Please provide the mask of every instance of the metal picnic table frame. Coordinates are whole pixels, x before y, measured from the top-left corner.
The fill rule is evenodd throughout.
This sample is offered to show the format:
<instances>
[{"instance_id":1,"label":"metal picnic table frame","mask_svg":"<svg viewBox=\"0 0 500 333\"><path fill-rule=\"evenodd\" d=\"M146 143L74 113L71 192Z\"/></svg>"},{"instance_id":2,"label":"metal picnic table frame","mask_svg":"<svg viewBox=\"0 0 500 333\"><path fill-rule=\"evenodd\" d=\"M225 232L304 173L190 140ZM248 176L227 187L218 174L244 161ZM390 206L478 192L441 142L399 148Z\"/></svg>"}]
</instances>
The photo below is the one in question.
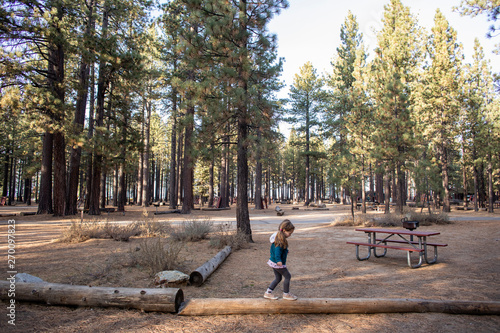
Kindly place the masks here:
<instances>
[{"instance_id":1,"label":"metal picnic table frame","mask_svg":"<svg viewBox=\"0 0 500 333\"><path fill-rule=\"evenodd\" d=\"M358 260L366 260L370 258L373 250L374 256L378 258L386 255L388 248L395 249L406 250L408 265L412 268L417 268L421 266L424 260L428 264L433 264L437 262L438 253L437 250L437 246L447 246L447 244L433 244L427 243L427 237L441 234L439 232L427 231L419 231L396 229L372 228L358 228L354 230L364 232L368 235L368 243L347 242L356 245L356 256ZM363 245L368 247L368 253L366 257L359 257L359 246ZM411 252L418 252L419 260L417 264L412 265L411 260ZM433 259L430 260L428 254L428 246L434 246L434 254ZM387 246L387 242L404 244L406 247ZM376 248L381 246L384 250L383 254L377 254ZM377 233L387 235L385 238L377 239ZM402 240L394 240L390 238L394 236L398 237ZM413 241L414 236L418 238L418 241ZM410 235L410 239L406 238Z\"/></svg>"}]
</instances>

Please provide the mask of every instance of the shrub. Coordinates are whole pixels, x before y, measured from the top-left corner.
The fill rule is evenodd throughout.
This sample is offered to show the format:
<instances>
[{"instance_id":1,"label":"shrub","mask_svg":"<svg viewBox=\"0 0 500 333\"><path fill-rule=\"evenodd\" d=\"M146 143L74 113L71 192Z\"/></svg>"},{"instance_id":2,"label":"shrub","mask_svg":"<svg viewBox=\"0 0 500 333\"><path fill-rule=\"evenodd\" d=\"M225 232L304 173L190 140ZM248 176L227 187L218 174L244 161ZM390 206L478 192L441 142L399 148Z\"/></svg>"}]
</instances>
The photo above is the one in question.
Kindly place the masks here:
<instances>
[{"instance_id":1,"label":"shrub","mask_svg":"<svg viewBox=\"0 0 500 333\"><path fill-rule=\"evenodd\" d=\"M117 241L128 241L131 236L136 236L140 233L138 225L136 223L132 223L124 225L105 223L105 230L108 236L113 239Z\"/></svg>"},{"instance_id":2,"label":"shrub","mask_svg":"<svg viewBox=\"0 0 500 333\"><path fill-rule=\"evenodd\" d=\"M372 217L368 215L362 214L356 214L353 219L352 215L350 214L346 214L348 215L343 215L336 218L332 223L332 225L337 226L369 226L373 225L374 222Z\"/></svg>"},{"instance_id":3,"label":"shrub","mask_svg":"<svg viewBox=\"0 0 500 333\"><path fill-rule=\"evenodd\" d=\"M238 234L236 230L232 230L232 223L226 223L217 225L216 230L210 237L210 246L216 248L221 249L228 245L235 251L244 248L248 246L248 241L245 235Z\"/></svg>"},{"instance_id":4,"label":"shrub","mask_svg":"<svg viewBox=\"0 0 500 333\"><path fill-rule=\"evenodd\" d=\"M138 235L139 231L137 226L135 223L122 225L120 224L109 224L108 221L104 222L77 222L73 221L70 227L63 232L58 241L72 243L83 242L89 239L113 239L119 241L128 241L130 237Z\"/></svg>"},{"instance_id":5,"label":"shrub","mask_svg":"<svg viewBox=\"0 0 500 333\"><path fill-rule=\"evenodd\" d=\"M140 251L134 252L135 257L138 264L149 269L151 276L161 271L174 269L178 264L180 260L180 253L184 245L183 243L177 242L170 239L163 239L159 237L155 238L151 238L145 239L141 242Z\"/></svg>"},{"instance_id":6,"label":"shrub","mask_svg":"<svg viewBox=\"0 0 500 333\"><path fill-rule=\"evenodd\" d=\"M153 220L144 220L146 221L136 222L138 230L139 235L147 237L157 237L166 236L171 234L173 230L172 226L167 222L157 222Z\"/></svg>"},{"instance_id":7,"label":"shrub","mask_svg":"<svg viewBox=\"0 0 500 333\"><path fill-rule=\"evenodd\" d=\"M331 224L335 226L352 226L375 227L401 227L402 225L401 219L405 217L412 221L419 221L419 226L428 226L434 224L448 224L450 223L448 214L442 212L433 214L421 213L415 212L411 210L405 210L403 215L394 213L378 215L370 215L356 214L353 221L351 214L338 217Z\"/></svg>"},{"instance_id":8,"label":"shrub","mask_svg":"<svg viewBox=\"0 0 500 333\"><path fill-rule=\"evenodd\" d=\"M213 223L210 218L206 218L200 221L196 219L189 220L184 222L178 231L174 231L170 234L173 238L179 241L198 241L207 238L208 234L212 231L213 227Z\"/></svg>"},{"instance_id":9,"label":"shrub","mask_svg":"<svg viewBox=\"0 0 500 333\"><path fill-rule=\"evenodd\" d=\"M423 225L426 226L434 224L450 224L451 222L447 213L442 212L429 214L427 213L411 212L407 214L408 220L419 221L419 225Z\"/></svg>"}]
</instances>

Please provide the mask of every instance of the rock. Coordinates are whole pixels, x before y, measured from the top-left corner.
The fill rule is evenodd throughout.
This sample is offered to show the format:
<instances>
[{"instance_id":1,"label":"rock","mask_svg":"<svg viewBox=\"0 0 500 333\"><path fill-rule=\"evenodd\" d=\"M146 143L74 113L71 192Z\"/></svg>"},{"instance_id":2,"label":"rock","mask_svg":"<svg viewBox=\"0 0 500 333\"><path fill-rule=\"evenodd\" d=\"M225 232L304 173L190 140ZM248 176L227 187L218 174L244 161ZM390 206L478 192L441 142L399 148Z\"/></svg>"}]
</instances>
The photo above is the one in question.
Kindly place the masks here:
<instances>
[{"instance_id":1,"label":"rock","mask_svg":"<svg viewBox=\"0 0 500 333\"><path fill-rule=\"evenodd\" d=\"M166 287L176 287L186 285L189 280L190 276L181 272L175 270L173 271L163 271L155 274L154 284L157 286Z\"/></svg>"},{"instance_id":2,"label":"rock","mask_svg":"<svg viewBox=\"0 0 500 333\"><path fill-rule=\"evenodd\" d=\"M38 277L25 273L17 273L15 276L15 280L16 282L33 283L45 283L45 281Z\"/></svg>"}]
</instances>

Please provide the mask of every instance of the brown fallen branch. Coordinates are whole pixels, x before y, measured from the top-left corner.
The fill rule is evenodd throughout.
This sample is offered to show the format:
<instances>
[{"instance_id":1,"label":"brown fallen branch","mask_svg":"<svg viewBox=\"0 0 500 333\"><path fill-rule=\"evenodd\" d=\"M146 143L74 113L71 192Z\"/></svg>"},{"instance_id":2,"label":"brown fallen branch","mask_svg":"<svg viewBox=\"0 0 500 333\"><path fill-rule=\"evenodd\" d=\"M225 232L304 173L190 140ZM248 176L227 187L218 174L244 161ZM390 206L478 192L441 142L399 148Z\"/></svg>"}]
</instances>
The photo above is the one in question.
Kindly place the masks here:
<instances>
[{"instance_id":1,"label":"brown fallen branch","mask_svg":"<svg viewBox=\"0 0 500 333\"><path fill-rule=\"evenodd\" d=\"M295 301L260 299L246 299L242 298L226 299L208 298L210 299L192 299L185 302L180 309L179 315L189 316L208 315L253 314L362 314L385 313L431 312L455 314L490 315L500 315L500 302L494 301L462 301L413 299L349 298L345 299L337 298L319 298L299 299Z\"/></svg>"},{"instance_id":2,"label":"brown fallen branch","mask_svg":"<svg viewBox=\"0 0 500 333\"><path fill-rule=\"evenodd\" d=\"M39 302L51 305L88 306L129 308L138 309L145 311L169 312L176 313L184 300L183 290L175 288L142 288L98 287L49 283L27 283L17 282L13 285L8 281L0 281L0 299L9 301L13 299L17 302ZM14 290L15 296L8 294L12 294L12 290Z\"/></svg>"},{"instance_id":3,"label":"brown fallen branch","mask_svg":"<svg viewBox=\"0 0 500 333\"><path fill-rule=\"evenodd\" d=\"M190 274L190 284L197 286L202 285L207 278L212 274L229 255L231 252L231 246L227 246L222 250L218 254L198 268Z\"/></svg>"}]
</instances>

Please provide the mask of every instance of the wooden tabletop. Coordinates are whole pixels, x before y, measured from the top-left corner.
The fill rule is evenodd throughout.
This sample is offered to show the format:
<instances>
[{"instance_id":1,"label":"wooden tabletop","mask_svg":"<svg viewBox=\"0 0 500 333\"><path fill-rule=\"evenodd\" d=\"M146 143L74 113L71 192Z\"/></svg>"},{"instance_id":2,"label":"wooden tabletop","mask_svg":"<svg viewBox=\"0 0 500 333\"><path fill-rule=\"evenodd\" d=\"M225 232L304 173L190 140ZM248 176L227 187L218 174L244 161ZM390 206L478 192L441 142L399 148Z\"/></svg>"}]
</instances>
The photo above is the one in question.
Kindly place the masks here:
<instances>
[{"instance_id":1,"label":"wooden tabletop","mask_svg":"<svg viewBox=\"0 0 500 333\"><path fill-rule=\"evenodd\" d=\"M358 228L354 230L356 231L371 232L379 233L396 234L407 235L411 235L419 237L423 237L435 235L439 235L440 233L441 232L425 231L419 231L413 230L413 231L405 229L395 229L373 228Z\"/></svg>"}]
</instances>

